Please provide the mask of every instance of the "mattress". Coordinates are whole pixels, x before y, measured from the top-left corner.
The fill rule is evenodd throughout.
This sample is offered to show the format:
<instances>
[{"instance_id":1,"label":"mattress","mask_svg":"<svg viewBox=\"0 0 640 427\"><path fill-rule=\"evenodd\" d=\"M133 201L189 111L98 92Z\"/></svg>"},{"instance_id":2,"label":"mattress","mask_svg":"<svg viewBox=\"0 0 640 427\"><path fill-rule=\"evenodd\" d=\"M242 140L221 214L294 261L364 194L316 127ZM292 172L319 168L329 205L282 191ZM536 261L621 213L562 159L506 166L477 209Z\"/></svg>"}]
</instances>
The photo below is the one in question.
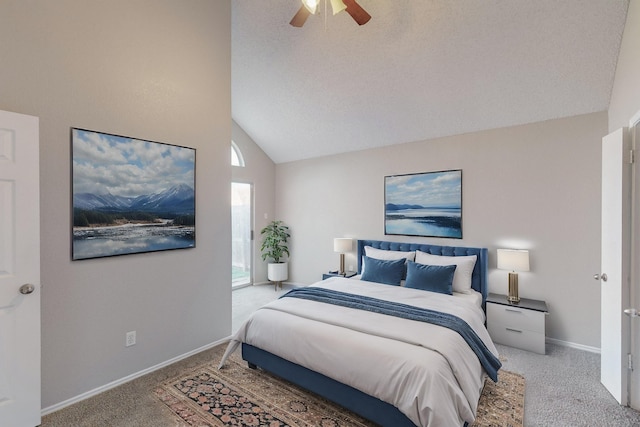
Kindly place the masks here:
<instances>
[{"instance_id":1,"label":"mattress","mask_svg":"<svg viewBox=\"0 0 640 427\"><path fill-rule=\"evenodd\" d=\"M457 332L437 325L339 306L292 298L281 298L256 311L240 328L233 337L220 365L243 342L264 350L350 386L395 406L418 426L461 425L465 422L473 423L479 397L484 383L485 372L475 353ZM484 314L474 295L454 296L336 277L311 285L318 287L395 302L451 314L462 319L473 329L489 351L497 358L498 354L484 326Z\"/></svg>"}]
</instances>

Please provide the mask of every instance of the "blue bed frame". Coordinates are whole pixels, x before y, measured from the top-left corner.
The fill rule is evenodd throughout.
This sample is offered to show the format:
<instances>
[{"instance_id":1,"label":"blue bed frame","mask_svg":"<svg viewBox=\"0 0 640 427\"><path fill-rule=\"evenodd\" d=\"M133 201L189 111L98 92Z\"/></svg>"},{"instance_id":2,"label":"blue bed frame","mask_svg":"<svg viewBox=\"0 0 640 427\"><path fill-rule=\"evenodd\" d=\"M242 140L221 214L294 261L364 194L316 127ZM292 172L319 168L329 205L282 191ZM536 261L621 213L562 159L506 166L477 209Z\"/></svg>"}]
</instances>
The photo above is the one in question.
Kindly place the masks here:
<instances>
[{"instance_id":1,"label":"blue bed frame","mask_svg":"<svg viewBox=\"0 0 640 427\"><path fill-rule=\"evenodd\" d=\"M410 427L415 425L408 418L393 405L297 364L293 363L273 354L253 346L242 343L242 358L248 362L250 368L259 367L271 373L319 395L344 407L384 427ZM487 279L488 257L488 252L486 248L478 248L443 246L413 243L404 243L370 240L358 240L358 272L361 272L364 247L369 246L379 249L401 251L411 251L418 250L436 255L453 256L477 255L478 258L472 274L472 287L483 295L483 309L488 293Z\"/></svg>"}]
</instances>

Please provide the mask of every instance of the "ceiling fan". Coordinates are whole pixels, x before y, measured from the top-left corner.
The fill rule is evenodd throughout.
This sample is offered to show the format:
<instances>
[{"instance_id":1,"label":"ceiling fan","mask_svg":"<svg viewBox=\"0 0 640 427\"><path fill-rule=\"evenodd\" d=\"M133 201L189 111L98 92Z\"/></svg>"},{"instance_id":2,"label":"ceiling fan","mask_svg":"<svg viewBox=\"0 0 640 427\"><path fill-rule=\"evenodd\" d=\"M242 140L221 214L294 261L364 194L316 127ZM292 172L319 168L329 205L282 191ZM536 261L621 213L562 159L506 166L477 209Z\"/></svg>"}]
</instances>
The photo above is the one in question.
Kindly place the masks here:
<instances>
[{"instance_id":1,"label":"ceiling fan","mask_svg":"<svg viewBox=\"0 0 640 427\"><path fill-rule=\"evenodd\" d=\"M330 0L334 15L346 9L346 10L359 25L365 25L372 17L354 0ZM315 14L320 0L302 0L302 5L290 22L290 25L297 27L302 27L310 14Z\"/></svg>"}]
</instances>

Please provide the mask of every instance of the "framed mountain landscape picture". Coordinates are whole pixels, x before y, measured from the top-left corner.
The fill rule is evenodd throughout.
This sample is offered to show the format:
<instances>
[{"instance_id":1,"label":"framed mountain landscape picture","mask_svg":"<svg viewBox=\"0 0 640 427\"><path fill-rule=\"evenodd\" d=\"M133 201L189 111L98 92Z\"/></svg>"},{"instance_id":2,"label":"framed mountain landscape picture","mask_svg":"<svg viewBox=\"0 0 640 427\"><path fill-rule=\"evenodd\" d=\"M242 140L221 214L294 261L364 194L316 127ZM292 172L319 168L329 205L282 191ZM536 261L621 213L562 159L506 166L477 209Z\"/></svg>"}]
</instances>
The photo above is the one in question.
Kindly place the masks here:
<instances>
[{"instance_id":1,"label":"framed mountain landscape picture","mask_svg":"<svg viewBox=\"0 0 640 427\"><path fill-rule=\"evenodd\" d=\"M71 128L72 159L72 259L76 260L195 247L195 149L82 129Z\"/></svg>"},{"instance_id":2,"label":"framed mountain landscape picture","mask_svg":"<svg viewBox=\"0 0 640 427\"><path fill-rule=\"evenodd\" d=\"M452 238L462 239L462 170L443 171L389 176L385 176L385 235L399 235Z\"/></svg>"}]
</instances>

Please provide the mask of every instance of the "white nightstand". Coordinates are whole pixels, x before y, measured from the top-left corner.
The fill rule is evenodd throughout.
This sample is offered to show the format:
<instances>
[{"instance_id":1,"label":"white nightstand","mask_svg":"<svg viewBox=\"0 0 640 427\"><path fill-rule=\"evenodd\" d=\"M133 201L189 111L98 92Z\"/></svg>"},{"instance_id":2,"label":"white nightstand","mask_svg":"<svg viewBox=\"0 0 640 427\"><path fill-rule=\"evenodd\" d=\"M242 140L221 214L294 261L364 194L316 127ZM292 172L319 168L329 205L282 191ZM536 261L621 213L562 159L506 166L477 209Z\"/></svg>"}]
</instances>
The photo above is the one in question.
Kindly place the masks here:
<instances>
[{"instance_id":1,"label":"white nightstand","mask_svg":"<svg viewBox=\"0 0 640 427\"><path fill-rule=\"evenodd\" d=\"M493 342L539 353L545 355L545 317L548 312L546 302L537 300L521 298L520 302L516 304L511 303L507 300L507 296L490 293L486 301L487 327Z\"/></svg>"}]
</instances>

